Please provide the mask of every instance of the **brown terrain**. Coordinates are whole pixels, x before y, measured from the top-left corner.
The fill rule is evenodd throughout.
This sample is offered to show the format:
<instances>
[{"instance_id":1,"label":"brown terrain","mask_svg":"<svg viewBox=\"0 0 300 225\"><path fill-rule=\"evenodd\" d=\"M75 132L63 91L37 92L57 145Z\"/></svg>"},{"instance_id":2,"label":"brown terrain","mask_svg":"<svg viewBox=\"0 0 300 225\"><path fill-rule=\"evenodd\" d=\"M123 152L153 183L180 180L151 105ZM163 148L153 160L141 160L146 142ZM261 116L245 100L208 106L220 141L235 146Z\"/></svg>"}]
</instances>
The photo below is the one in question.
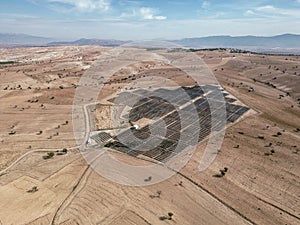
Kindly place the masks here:
<instances>
[{"instance_id":1,"label":"brown terrain","mask_svg":"<svg viewBox=\"0 0 300 225\"><path fill-rule=\"evenodd\" d=\"M300 224L300 58L296 56L272 56L243 53L231 53L227 51L199 51L195 53L204 60L216 77L221 86L241 103L251 109L247 114L227 128L222 146L212 164L204 172L199 172L198 166L207 141L201 142L189 162L175 175L160 183L148 186L134 187L117 184L101 176L90 167L80 153L78 144L74 138L72 123L72 106L75 92L80 78L100 56L111 50L103 47L71 47L53 47L0 49L0 106L1 110L0 121L0 224L109 224L113 225L181 224L229 224ZM113 121L109 118L114 107L107 100L116 97L116 92L135 79L151 75L171 78L182 86L188 86L194 83L180 70L166 64L157 64L153 61L128 66L117 73L106 83L98 99L104 102L102 106L96 108L96 125L91 129L114 129ZM138 165L145 163L143 158L130 156L111 150L112 154L122 161ZM220 169L229 168L225 176L218 176ZM150 122L146 119L138 121L140 128Z\"/></svg>"}]
</instances>

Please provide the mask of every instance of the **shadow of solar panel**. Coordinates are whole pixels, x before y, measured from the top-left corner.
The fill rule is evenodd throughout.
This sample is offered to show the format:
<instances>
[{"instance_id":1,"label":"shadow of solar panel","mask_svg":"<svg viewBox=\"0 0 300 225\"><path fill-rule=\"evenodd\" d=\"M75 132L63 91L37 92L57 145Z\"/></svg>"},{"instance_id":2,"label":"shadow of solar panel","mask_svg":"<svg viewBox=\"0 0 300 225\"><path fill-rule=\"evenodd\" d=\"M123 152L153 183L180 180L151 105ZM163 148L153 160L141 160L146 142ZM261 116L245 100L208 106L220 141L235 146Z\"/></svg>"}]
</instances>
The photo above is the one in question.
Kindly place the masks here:
<instances>
[{"instance_id":1,"label":"shadow of solar panel","mask_svg":"<svg viewBox=\"0 0 300 225\"><path fill-rule=\"evenodd\" d=\"M175 142L175 143L178 142L179 138L180 140L180 132L176 131L178 132L175 132L171 135L167 137L168 139Z\"/></svg>"},{"instance_id":2,"label":"shadow of solar panel","mask_svg":"<svg viewBox=\"0 0 300 225\"><path fill-rule=\"evenodd\" d=\"M184 130L185 129L192 124L191 122L187 123L189 122L185 122L181 121L180 127L181 125L181 130Z\"/></svg>"},{"instance_id":3,"label":"shadow of solar panel","mask_svg":"<svg viewBox=\"0 0 300 225\"><path fill-rule=\"evenodd\" d=\"M154 158L162 154L165 150L159 147L157 147L153 149L145 152L142 154L150 158Z\"/></svg>"},{"instance_id":4,"label":"shadow of solar panel","mask_svg":"<svg viewBox=\"0 0 300 225\"><path fill-rule=\"evenodd\" d=\"M103 142L107 141L112 138L111 135L105 132L102 132L98 134L99 139L100 137L101 142Z\"/></svg>"},{"instance_id":5,"label":"shadow of solar panel","mask_svg":"<svg viewBox=\"0 0 300 225\"><path fill-rule=\"evenodd\" d=\"M183 88L187 94L188 94L191 99L193 99L197 97L202 96L204 92L203 91L201 87L199 86L194 86L192 87L183 87Z\"/></svg>"},{"instance_id":6,"label":"shadow of solar panel","mask_svg":"<svg viewBox=\"0 0 300 225\"><path fill-rule=\"evenodd\" d=\"M174 110L174 107L172 105L165 103L160 103L158 104L152 105L150 110L149 110L144 114L145 118L147 118L152 119L161 117Z\"/></svg>"},{"instance_id":7,"label":"shadow of solar panel","mask_svg":"<svg viewBox=\"0 0 300 225\"><path fill-rule=\"evenodd\" d=\"M236 102L236 99L230 98L225 98L226 103L231 103Z\"/></svg>"},{"instance_id":8,"label":"shadow of solar panel","mask_svg":"<svg viewBox=\"0 0 300 225\"><path fill-rule=\"evenodd\" d=\"M176 122L169 124L171 125L168 125L167 129L170 129L176 131L180 131L181 129L181 125L179 120L175 121Z\"/></svg>"},{"instance_id":9,"label":"shadow of solar panel","mask_svg":"<svg viewBox=\"0 0 300 225\"><path fill-rule=\"evenodd\" d=\"M201 112L203 113L199 114L199 124L204 124L211 123L211 114L207 112Z\"/></svg>"},{"instance_id":10,"label":"shadow of solar panel","mask_svg":"<svg viewBox=\"0 0 300 225\"><path fill-rule=\"evenodd\" d=\"M226 104L225 102L217 100L212 100L214 101L210 101L209 104L211 109L218 110L222 107L225 108Z\"/></svg>"},{"instance_id":11,"label":"shadow of solar panel","mask_svg":"<svg viewBox=\"0 0 300 225\"><path fill-rule=\"evenodd\" d=\"M172 152L174 154L178 154L184 150L188 147L189 147L189 144L188 143L180 142L179 142L176 147Z\"/></svg>"},{"instance_id":12,"label":"shadow of solar panel","mask_svg":"<svg viewBox=\"0 0 300 225\"><path fill-rule=\"evenodd\" d=\"M135 150L129 150L131 151L127 152L127 154L133 157L137 157L137 156L142 154L145 152L141 151Z\"/></svg>"},{"instance_id":13,"label":"shadow of solar panel","mask_svg":"<svg viewBox=\"0 0 300 225\"><path fill-rule=\"evenodd\" d=\"M139 140L135 141L137 140L128 139L130 140L126 140L126 146L131 149L133 150L141 148L139 147L144 143Z\"/></svg>"},{"instance_id":14,"label":"shadow of solar panel","mask_svg":"<svg viewBox=\"0 0 300 225\"><path fill-rule=\"evenodd\" d=\"M178 111L178 115L180 115L180 117L188 118L193 116L196 115L192 112L191 111L191 110L188 111L183 109L181 109ZM192 108L190 109L195 109L196 108Z\"/></svg>"},{"instance_id":15,"label":"shadow of solar panel","mask_svg":"<svg viewBox=\"0 0 300 225\"><path fill-rule=\"evenodd\" d=\"M173 112L168 115L169 116L175 118L178 120L179 118L179 113L176 111Z\"/></svg>"},{"instance_id":16,"label":"shadow of solar panel","mask_svg":"<svg viewBox=\"0 0 300 225\"><path fill-rule=\"evenodd\" d=\"M242 107L242 106L231 104L226 104L226 109L227 113L234 113L239 111Z\"/></svg>"},{"instance_id":17,"label":"shadow of solar panel","mask_svg":"<svg viewBox=\"0 0 300 225\"><path fill-rule=\"evenodd\" d=\"M150 111L149 114L146 114L145 117L149 119L154 119L159 118L163 116L169 112L164 111L166 110L156 109L154 109Z\"/></svg>"},{"instance_id":18,"label":"shadow of solar panel","mask_svg":"<svg viewBox=\"0 0 300 225\"><path fill-rule=\"evenodd\" d=\"M199 121L199 116L197 115L193 116L191 116L185 119L188 121L189 121L190 124L192 124Z\"/></svg>"},{"instance_id":19,"label":"shadow of solar panel","mask_svg":"<svg viewBox=\"0 0 300 225\"><path fill-rule=\"evenodd\" d=\"M227 121L232 123L239 119L240 116L238 114L234 113L229 113L231 114L227 114Z\"/></svg>"},{"instance_id":20,"label":"shadow of solar panel","mask_svg":"<svg viewBox=\"0 0 300 225\"><path fill-rule=\"evenodd\" d=\"M195 136L196 133L199 132L200 129L199 126L189 125L191 126L189 126L183 130L182 129L182 133L186 133L185 134L191 137Z\"/></svg>"},{"instance_id":21,"label":"shadow of solar panel","mask_svg":"<svg viewBox=\"0 0 300 225\"><path fill-rule=\"evenodd\" d=\"M143 115L141 114L133 114L129 116L129 120L132 120L130 121L135 122L141 119L142 117L143 119Z\"/></svg>"},{"instance_id":22,"label":"shadow of solar panel","mask_svg":"<svg viewBox=\"0 0 300 225\"><path fill-rule=\"evenodd\" d=\"M164 116L164 120L166 124L166 126L167 126L176 121L176 118L173 117L169 115L165 117Z\"/></svg>"},{"instance_id":23,"label":"shadow of solar panel","mask_svg":"<svg viewBox=\"0 0 300 225\"><path fill-rule=\"evenodd\" d=\"M176 149L178 142L174 142L174 144L166 148L163 148L166 150L172 152ZM170 141L169 139L168 141Z\"/></svg>"},{"instance_id":24,"label":"shadow of solar panel","mask_svg":"<svg viewBox=\"0 0 300 225\"><path fill-rule=\"evenodd\" d=\"M211 131L210 129L201 129L198 136L198 141L202 141L204 139L209 135L210 135Z\"/></svg>"},{"instance_id":25,"label":"shadow of solar panel","mask_svg":"<svg viewBox=\"0 0 300 225\"><path fill-rule=\"evenodd\" d=\"M160 143L159 147L164 148L162 149L167 149L175 144L176 142L169 140L165 139Z\"/></svg>"},{"instance_id":26,"label":"shadow of solar panel","mask_svg":"<svg viewBox=\"0 0 300 225\"><path fill-rule=\"evenodd\" d=\"M195 107L197 108L195 109L201 109L209 107L209 104L206 98L201 98L197 100L194 102Z\"/></svg>"},{"instance_id":27,"label":"shadow of solar panel","mask_svg":"<svg viewBox=\"0 0 300 225\"><path fill-rule=\"evenodd\" d=\"M189 104L189 105L181 109L181 110L185 112L189 112L195 108L195 106L191 104Z\"/></svg>"},{"instance_id":28,"label":"shadow of solar panel","mask_svg":"<svg viewBox=\"0 0 300 225\"><path fill-rule=\"evenodd\" d=\"M200 126L203 126L209 124L207 125L211 124L211 115L209 114L204 115L204 114L200 116L199 115L199 119L196 123L196 124L200 124Z\"/></svg>"},{"instance_id":29,"label":"shadow of solar panel","mask_svg":"<svg viewBox=\"0 0 300 225\"><path fill-rule=\"evenodd\" d=\"M240 116L244 114L245 113L251 109L247 107L242 107L241 110L240 110L237 112Z\"/></svg>"},{"instance_id":30,"label":"shadow of solar panel","mask_svg":"<svg viewBox=\"0 0 300 225\"><path fill-rule=\"evenodd\" d=\"M223 121L221 121L219 122L213 126L213 130L218 131L222 130L223 128L224 130L224 125Z\"/></svg>"},{"instance_id":31,"label":"shadow of solar panel","mask_svg":"<svg viewBox=\"0 0 300 225\"><path fill-rule=\"evenodd\" d=\"M158 145L158 144L162 142L162 139L158 137L152 137L150 138L144 143L140 146L140 150L147 150L152 149Z\"/></svg>"},{"instance_id":32,"label":"shadow of solar panel","mask_svg":"<svg viewBox=\"0 0 300 225\"><path fill-rule=\"evenodd\" d=\"M150 137L151 136L149 128L148 131L137 130L133 130L132 132L134 136L140 139L146 139Z\"/></svg>"},{"instance_id":33,"label":"shadow of solar panel","mask_svg":"<svg viewBox=\"0 0 300 225\"><path fill-rule=\"evenodd\" d=\"M127 154L130 149L128 147L121 143L117 141L113 141L115 142L110 143L104 146L107 147L114 149L123 153L126 153Z\"/></svg>"},{"instance_id":34,"label":"shadow of solar panel","mask_svg":"<svg viewBox=\"0 0 300 225\"><path fill-rule=\"evenodd\" d=\"M183 98L185 99L179 99L176 103L180 106L185 104L189 102L191 100L189 99Z\"/></svg>"},{"instance_id":35,"label":"shadow of solar panel","mask_svg":"<svg viewBox=\"0 0 300 225\"><path fill-rule=\"evenodd\" d=\"M165 120L164 122L163 118L158 119L155 123L154 121L153 125L155 127L161 127L165 126Z\"/></svg>"},{"instance_id":36,"label":"shadow of solar panel","mask_svg":"<svg viewBox=\"0 0 300 225\"><path fill-rule=\"evenodd\" d=\"M166 162L170 160L171 158L175 156L176 155L169 151L165 151L159 155L155 157L155 160L162 162Z\"/></svg>"},{"instance_id":37,"label":"shadow of solar panel","mask_svg":"<svg viewBox=\"0 0 300 225\"><path fill-rule=\"evenodd\" d=\"M174 132L178 132L170 129L168 129L167 128L165 137L168 138L171 136L172 136L176 133Z\"/></svg>"}]
</instances>

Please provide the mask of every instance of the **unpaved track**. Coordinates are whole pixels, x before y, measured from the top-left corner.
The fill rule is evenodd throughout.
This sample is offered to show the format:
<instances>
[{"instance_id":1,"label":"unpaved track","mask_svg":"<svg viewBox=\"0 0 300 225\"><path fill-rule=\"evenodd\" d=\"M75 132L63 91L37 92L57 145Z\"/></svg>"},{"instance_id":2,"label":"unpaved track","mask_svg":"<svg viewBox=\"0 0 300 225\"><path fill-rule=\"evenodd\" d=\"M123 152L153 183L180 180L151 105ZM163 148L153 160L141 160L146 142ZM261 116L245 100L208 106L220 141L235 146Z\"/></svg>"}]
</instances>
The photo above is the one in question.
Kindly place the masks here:
<instances>
[{"instance_id":1,"label":"unpaved track","mask_svg":"<svg viewBox=\"0 0 300 225\"><path fill-rule=\"evenodd\" d=\"M59 149L39 149L30 151L24 154L17 159L11 164L6 168L1 171L0 172L0 176L4 174L10 169L18 163L24 158L29 155L33 153L38 153L51 152L55 152L61 150L61 148ZM69 150L73 150L78 148L81 146L77 146L73 147L67 148Z\"/></svg>"}]
</instances>

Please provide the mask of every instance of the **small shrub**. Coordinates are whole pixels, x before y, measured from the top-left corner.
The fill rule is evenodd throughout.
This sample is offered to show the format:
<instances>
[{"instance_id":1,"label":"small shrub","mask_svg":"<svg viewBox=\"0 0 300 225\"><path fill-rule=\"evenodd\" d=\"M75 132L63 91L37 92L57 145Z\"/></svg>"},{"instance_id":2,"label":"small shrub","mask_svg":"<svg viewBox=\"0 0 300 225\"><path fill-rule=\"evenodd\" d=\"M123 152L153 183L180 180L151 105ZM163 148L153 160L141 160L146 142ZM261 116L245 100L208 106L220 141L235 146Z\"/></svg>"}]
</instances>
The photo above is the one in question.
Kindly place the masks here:
<instances>
[{"instance_id":1,"label":"small shrub","mask_svg":"<svg viewBox=\"0 0 300 225\"><path fill-rule=\"evenodd\" d=\"M9 135L13 135L16 134L16 131L11 131L10 130Z\"/></svg>"},{"instance_id":2,"label":"small shrub","mask_svg":"<svg viewBox=\"0 0 300 225\"><path fill-rule=\"evenodd\" d=\"M275 152L275 150L272 149L271 152L273 155Z\"/></svg>"},{"instance_id":3,"label":"small shrub","mask_svg":"<svg viewBox=\"0 0 300 225\"><path fill-rule=\"evenodd\" d=\"M47 152L48 157L50 158L54 157L54 153L53 152L49 152L48 154Z\"/></svg>"},{"instance_id":4,"label":"small shrub","mask_svg":"<svg viewBox=\"0 0 300 225\"><path fill-rule=\"evenodd\" d=\"M29 193L33 193L38 191L38 187L37 186L33 186L35 187L31 187L33 188L27 191Z\"/></svg>"},{"instance_id":5,"label":"small shrub","mask_svg":"<svg viewBox=\"0 0 300 225\"><path fill-rule=\"evenodd\" d=\"M169 219L165 216L161 216L161 217L158 218L163 221Z\"/></svg>"},{"instance_id":6,"label":"small shrub","mask_svg":"<svg viewBox=\"0 0 300 225\"><path fill-rule=\"evenodd\" d=\"M146 182L148 182L152 180L152 177L150 176L147 178L143 180Z\"/></svg>"}]
</instances>

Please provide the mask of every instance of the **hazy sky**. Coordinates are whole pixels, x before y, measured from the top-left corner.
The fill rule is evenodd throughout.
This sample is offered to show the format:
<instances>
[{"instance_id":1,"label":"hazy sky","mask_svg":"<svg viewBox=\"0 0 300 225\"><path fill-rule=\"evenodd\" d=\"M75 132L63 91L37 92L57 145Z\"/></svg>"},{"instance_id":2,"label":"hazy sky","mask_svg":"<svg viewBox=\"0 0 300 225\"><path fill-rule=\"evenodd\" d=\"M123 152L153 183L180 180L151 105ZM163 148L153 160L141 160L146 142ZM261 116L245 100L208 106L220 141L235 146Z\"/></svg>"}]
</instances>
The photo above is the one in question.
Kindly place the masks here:
<instances>
[{"instance_id":1,"label":"hazy sky","mask_svg":"<svg viewBox=\"0 0 300 225\"><path fill-rule=\"evenodd\" d=\"M42 36L53 37L59 39L98 38L110 38L127 40L154 39L174 39L186 37L194 37L216 35L261 35L268 36L285 33L295 33L300 34L300 0L205 0L136 0L7 0L0 0L0 33L23 33Z\"/></svg>"}]
</instances>

